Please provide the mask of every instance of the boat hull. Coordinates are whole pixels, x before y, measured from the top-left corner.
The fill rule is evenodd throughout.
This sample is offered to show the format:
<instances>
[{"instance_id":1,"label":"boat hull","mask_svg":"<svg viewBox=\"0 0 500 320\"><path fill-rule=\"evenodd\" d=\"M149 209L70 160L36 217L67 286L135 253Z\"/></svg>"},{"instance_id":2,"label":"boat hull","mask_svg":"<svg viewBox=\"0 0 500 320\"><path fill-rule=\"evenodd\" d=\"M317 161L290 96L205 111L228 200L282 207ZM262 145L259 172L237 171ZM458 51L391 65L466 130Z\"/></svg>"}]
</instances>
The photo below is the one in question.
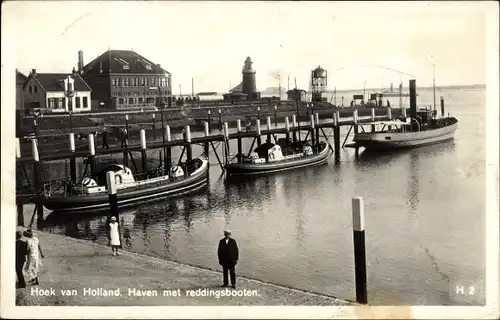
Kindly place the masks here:
<instances>
[{"instance_id":1,"label":"boat hull","mask_svg":"<svg viewBox=\"0 0 500 320\"><path fill-rule=\"evenodd\" d=\"M225 167L227 174L235 176L238 175L244 176L266 174L295 169L317 165L323 164L327 162L329 152L328 145L324 143L320 152L311 156L303 158L284 161L279 161L271 163L256 164L248 163L231 163L226 165Z\"/></svg>"},{"instance_id":2,"label":"boat hull","mask_svg":"<svg viewBox=\"0 0 500 320\"><path fill-rule=\"evenodd\" d=\"M181 194L196 190L206 185L208 181L209 166L207 162L201 171L185 178L175 181L168 182L154 186L137 189L133 188L121 190L117 193L117 199L119 207L126 207L145 201L149 201L170 196ZM72 213L77 213L104 210L109 210L109 197L107 193L101 193L93 195L76 195L72 196L54 195L43 199L43 204L47 209L59 212Z\"/></svg>"},{"instance_id":3,"label":"boat hull","mask_svg":"<svg viewBox=\"0 0 500 320\"><path fill-rule=\"evenodd\" d=\"M363 147L366 149L373 149L377 150L386 149L411 148L434 144L452 140L458 125L459 124L456 123L442 128L415 132L386 132L364 133L359 133L355 135L353 140L356 147Z\"/></svg>"}]
</instances>

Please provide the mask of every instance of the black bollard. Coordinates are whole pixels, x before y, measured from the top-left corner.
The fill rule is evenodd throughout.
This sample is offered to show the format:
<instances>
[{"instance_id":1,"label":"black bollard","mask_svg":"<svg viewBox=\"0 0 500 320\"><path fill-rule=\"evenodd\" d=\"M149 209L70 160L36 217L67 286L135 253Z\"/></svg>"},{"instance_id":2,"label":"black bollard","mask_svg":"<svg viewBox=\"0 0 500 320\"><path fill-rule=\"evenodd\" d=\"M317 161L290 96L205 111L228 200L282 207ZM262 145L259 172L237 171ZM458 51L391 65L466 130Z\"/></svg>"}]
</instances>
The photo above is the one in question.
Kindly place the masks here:
<instances>
[{"instance_id":1,"label":"black bollard","mask_svg":"<svg viewBox=\"0 0 500 320\"><path fill-rule=\"evenodd\" d=\"M277 105L274 105L274 118L275 126L276 126L278 125L277 120Z\"/></svg>"},{"instance_id":2,"label":"black bollard","mask_svg":"<svg viewBox=\"0 0 500 320\"><path fill-rule=\"evenodd\" d=\"M260 120L260 106L258 106L257 109L257 119Z\"/></svg>"},{"instance_id":3,"label":"black bollard","mask_svg":"<svg viewBox=\"0 0 500 320\"><path fill-rule=\"evenodd\" d=\"M211 112L212 111L208 110L208 131L210 134L211 130Z\"/></svg>"},{"instance_id":4,"label":"black bollard","mask_svg":"<svg viewBox=\"0 0 500 320\"><path fill-rule=\"evenodd\" d=\"M292 141L294 145L297 143L297 132L294 130L292 134ZM297 126L297 121L296 116L294 113L292 116L292 125L295 129Z\"/></svg>"},{"instance_id":5,"label":"black bollard","mask_svg":"<svg viewBox=\"0 0 500 320\"><path fill-rule=\"evenodd\" d=\"M222 130L222 117L221 110L219 107L218 111L219 119L219 130Z\"/></svg>"},{"instance_id":6,"label":"black bollard","mask_svg":"<svg viewBox=\"0 0 500 320\"><path fill-rule=\"evenodd\" d=\"M315 130L316 138L316 142L319 146L320 137L319 118L319 114L317 113L315 113Z\"/></svg>"},{"instance_id":7,"label":"black bollard","mask_svg":"<svg viewBox=\"0 0 500 320\"><path fill-rule=\"evenodd\" d=\"M356 109L354 110L353 111L353 122L354 130L354 134L358 134L358 110Z\"/></svg>"},{"instance_id":8,"label":"black bollard","mask_svg":"<svg viewBox=\"0 0 500 320\"><path fill-rule=\"evenodd\" d=\"M112 171L108 171L106 174L107 185L108 197L110 209L110 214L111 218L112 216L116 217L119 222L119 209L118 204L117 191L115 183L115 173Z\"/></svg>"},{"instance_id":9,"label":"black bollard","mask_svg":"<svg viewBox=\"0 0 500 320\"><path fill-rule=\"evenodd\" d=\"M230 154L229 141L229 134L228 123L226 122L224 122L224 127L223 125L224 133L225 152L225 157L226 163L229 163Z\"/></svg>"},{"instance_id":10,"label":"black bollard","mask_svg":"<svg viewBox=\"0 0 500 320\"><path fill-rule=\"evenodd\" d=\"M204 153L208 160L209 156L209 143L208 138L204 143ZM209 123L207 122L204 123L205 127L204 129L205 135L205 137L208 137L209 135Z\"/></svg>"},{"instance_id":11,"label":"black bollard","mask_svg":"<svg viewBox=\"0 0 500 320\"><path fill-rule=\"evenodd\" d=\"M257 146L261 146L261 134L260 121L258 118L256 121L256 132Z\"/></svg>"},{"instance_id":12,"label":"black bollard","mask_svg":"<svg viewBox=\"0 0 500 320\"><path fill-rule=\"evenodd\" d=\"M335 155L336 157L340 157L340 127L339 123L340 119L340 115L338 111L337 111L333 114L334 134L334 143Z\"/></svg>"},{"instance_id":13,"label":"black bollard","mask_svg":"<svg viewBox=\"0 0 500 320\"><path fill-rule=\"evenodd\" d=\"M186 162L186 175L189 175L191 171L190 170L192 162L192 154L191 135L190 126L186 126L185 129L185 140L187 153L186 154L187 159Z\"/></svg>"},{"instance_id":14,"label":"black bollard","mask_svg":"<svg viewBox=\"0 0 500 320\"><path fill-rule=\"evenodd\" d=\"M361 197L354 197L352 200L353 228L354 251L355 271L356 301L362 304L367 304L367 280L365 239L364 213L363 198Z\"/></svg>"},{"instance_id":15,"label":"black bollard","mask_svg":"<svg viewBox=\"0 0 500 320\"><path fill-rule=\"evenodd\" d=\"M166 146L166 151L165 168L167 173L169 173L169 171L172 165L172 159L171 148L169 145L167 148ZM167 142L169 142L171 141L171 137L170 126L168 125L165 126L166 136Z\"/></svg>"},{"instance_id":16,"label":"black bollard","mask_svg":"<svg viewBox=\"0 0 500 320\"><path fill-rule=\"evenodd\" d=\"M88 136L88 140L89 154L88 160L90 167L90 171L91 177L94 177L96 172L95 150L94 137L94 135L93 134L89 134Z\"/></svg>"},{"instance_id":17,"label":"black bollard","mask_svg":"<svg viewBox=\"0 0 500 320\"><path fill-rule=\"evenodd\" d=\"M271 128L271 121L270 117L267 117L267 132L268 130L267 137L267 141L265 142L271 142L271 132L270 134Z\"/></svg>"},{"instance_id":18,"label":"black bollard","mask_svg":"<svg viewBox=\"0 0 500 320\"><path fill-rule=\"evenodd\" d=\"M43 221L43 205L41 201L43 190L43 185L41 180L42 176L40 160L39 158L38 145L37 146L38 140L33 138L32 143L32 155L34 162L33 172L33 176L35 192L37 196L35 202L36 210L37 214L38 224Z\"/></svg>"},{"instance_id":19,"label":"black bollard","mask_svg":"<svg viewBox=\"0 0 500 320\"><path fill-rule=\"evenodd\" d=\"M313 148L314 149L316 142L314 130L315 127L314 122L314 116L311 114L309 118L310 118L310 133L309 133L311 137L311 144Z\"/></svg>"},{"instance_id":20,"label":"black bollard","mask_svg":"<svg viewBox=\"0 0 500 320\"><path fill-rule=\"evenodd\" d=\"M288 117L285 117L285 123L286 137L286 147L287 149L291 146L289 144L290 138L290 126Z\"/></svg>"},{"instance_id":21,"label":"black bollard","mask_svg":"<svg viewBox=\"0 0 500 320\"><path fill-rule=\"evenodd\" d=\"M444 100L444 99L441 95L440 99L441 111L441 117L444 117L445 115Z\"/></svg>"}]
</instances>

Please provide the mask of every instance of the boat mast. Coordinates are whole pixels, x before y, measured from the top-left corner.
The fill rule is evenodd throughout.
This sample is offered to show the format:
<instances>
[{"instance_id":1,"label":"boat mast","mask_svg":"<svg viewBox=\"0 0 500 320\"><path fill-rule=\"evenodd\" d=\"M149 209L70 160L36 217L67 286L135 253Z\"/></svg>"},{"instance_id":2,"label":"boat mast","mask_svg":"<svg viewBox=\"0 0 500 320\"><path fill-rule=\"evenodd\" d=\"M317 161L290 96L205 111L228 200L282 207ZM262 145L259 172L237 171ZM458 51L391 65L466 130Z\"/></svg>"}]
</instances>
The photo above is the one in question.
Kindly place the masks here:
<instances>
[{"instance_id":1,"label":"boat mast","mask_svg":"<svg viewBox=\"0 0 500 320\"><path fill-rule=\"evenodd\" d=\"M295 99L297 118L297 127L298 137L298 141L301 142L300 127L300 120L299 105L297 100L298 99L296 98L301 96L297 94L297 88L296 77L294 77L295 89Z\"/></svg>"},{"instance_id":2,"label":"boat mast","mask_svg":"<svg viewBox=\"0 0 500 320\"><path fill-rule=\"evenodd\" d=\"M435 79L435 65L433 62L433 118L436 113L436 96Z\"/></svg>"}]
</instances>

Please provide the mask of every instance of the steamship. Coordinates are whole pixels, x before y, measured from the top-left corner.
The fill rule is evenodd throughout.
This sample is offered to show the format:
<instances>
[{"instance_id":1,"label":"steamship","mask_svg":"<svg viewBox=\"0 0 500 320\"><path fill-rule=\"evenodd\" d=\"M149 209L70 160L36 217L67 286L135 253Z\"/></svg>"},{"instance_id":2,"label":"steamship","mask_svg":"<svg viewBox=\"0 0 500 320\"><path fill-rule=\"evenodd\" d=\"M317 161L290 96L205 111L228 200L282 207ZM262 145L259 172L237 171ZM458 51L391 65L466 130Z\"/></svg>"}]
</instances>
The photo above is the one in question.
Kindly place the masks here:
<instances>
[{"instance_id":1,"label":"steamship","mask_svg":"<svg viewBox=\"0 0 500 320\"><path fill-rule=\"evenodd\" d=\"M441 117L436 117L436 112L428 108L417 110L416 95L416 87L415 80L410 80L410 117L406 117L406 109L403 109L403 114L400 121L384 121L364 123L362 125L383 125L382 130L370 132L359 132L355 134L353 139L354 147L363 147L366 149L372 149L381 150L417 147L452 140L455 132L458 126L458 118L444 115L444 104L441 105Z\"/></svg>"}]
</instances>

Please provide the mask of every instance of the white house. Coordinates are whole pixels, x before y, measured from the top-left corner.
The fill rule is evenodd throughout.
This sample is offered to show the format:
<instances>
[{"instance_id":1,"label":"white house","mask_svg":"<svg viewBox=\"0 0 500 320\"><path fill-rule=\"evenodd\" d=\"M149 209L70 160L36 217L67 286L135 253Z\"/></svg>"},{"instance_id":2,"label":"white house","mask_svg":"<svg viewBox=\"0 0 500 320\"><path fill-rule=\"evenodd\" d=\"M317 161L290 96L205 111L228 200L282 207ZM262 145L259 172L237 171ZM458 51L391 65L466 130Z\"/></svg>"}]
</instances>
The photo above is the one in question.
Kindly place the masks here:
<instances>
[{"instance_id":1,"label":"white house","mask_svg":"<svg viewBox=\"0 0 500 320\"><path fill-rule=\"evenodd\" d=\"M38 109L42 112L87 112L91 110L91 89L76 71L72 73L38 73L33 69L25 83L23 88L25 99L26 108L31 109Z\"/></svg>"}]
</instances>

